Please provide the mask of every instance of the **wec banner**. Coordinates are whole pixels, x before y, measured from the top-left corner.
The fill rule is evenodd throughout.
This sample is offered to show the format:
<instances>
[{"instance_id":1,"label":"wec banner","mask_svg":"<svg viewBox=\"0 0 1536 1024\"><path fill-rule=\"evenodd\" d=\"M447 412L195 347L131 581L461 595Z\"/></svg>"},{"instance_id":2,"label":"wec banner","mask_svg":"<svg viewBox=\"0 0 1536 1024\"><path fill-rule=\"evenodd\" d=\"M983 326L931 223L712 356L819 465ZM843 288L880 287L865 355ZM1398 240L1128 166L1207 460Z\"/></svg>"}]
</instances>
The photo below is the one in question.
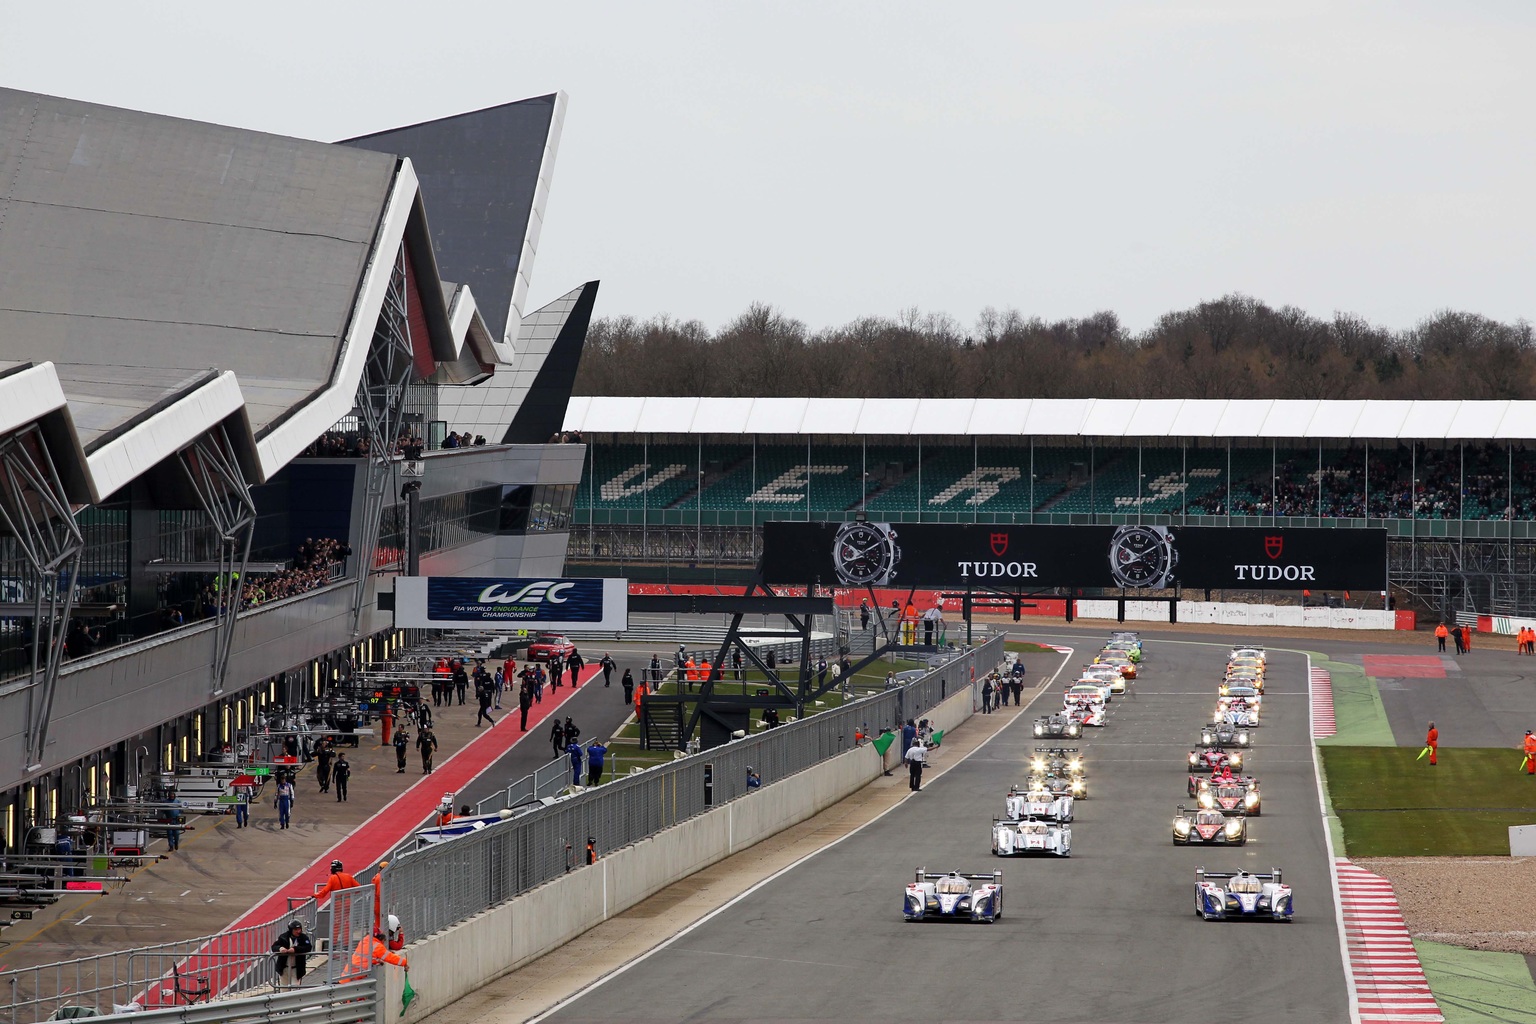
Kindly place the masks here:
<instances>
[{"instance_id":1,"label":"wec banner","mask_svg":"<svg viewBox=\"0 0 1536 1024\"><path fill-rule=\"evenodd\" d=\"M570 579L521 578L435 577L399 576L395 580L395 624L397 628L479 628L514 627L519 629L623 631L627 626L627 579L574 578Z\"/></svg>"},{"instance_id":2,"label":"wec banner","mask_svg":"<svg viewBox=\"0 0 1536 1024\"><path fill-rule=\"evenodd\" d=\"M1382 529L1120 526L1034 526L931 524L771 522L764 525L763 562L766 582L777 586L815 582L830 586L928 586L1021 589L1064 587L1159 589L1180 585L1193 588L1297 590L1382 589L1386 580L1386 531Z\"/></svg>"}]
</instances>

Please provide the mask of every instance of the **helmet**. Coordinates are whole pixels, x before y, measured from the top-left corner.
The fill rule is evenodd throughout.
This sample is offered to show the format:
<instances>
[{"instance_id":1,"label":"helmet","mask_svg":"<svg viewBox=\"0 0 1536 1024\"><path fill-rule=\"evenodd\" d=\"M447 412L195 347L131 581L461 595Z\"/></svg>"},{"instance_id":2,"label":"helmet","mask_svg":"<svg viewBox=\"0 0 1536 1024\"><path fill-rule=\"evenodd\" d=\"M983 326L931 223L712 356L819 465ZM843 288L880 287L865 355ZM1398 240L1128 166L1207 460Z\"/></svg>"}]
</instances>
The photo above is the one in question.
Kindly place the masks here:
<instances>
[{"instance_id":1,"label":"helmet","mask_svg":"<svg viewBox=\"0 0 1536 1024\"><path fill-rule=\"evenodd\" d=\"M330 869L333 873L340 872L344 870L343 862L338 859L332 861L330 865Z\"/></svg>"},{"instance_id":2,"label":"helmet","mask_svg":"<svg viewBox=\"0 0 1536 1024\"><path fill-rule=\"evenodd\" d=\"M302 922L296 919L289 923L288 928L290 931L295 928L302 930L303 926Z\"/></svg>"},{"instance_id":3,"label":"helmet","mask_svg":"<svg viewBox=\"0 0 1536 1024\"><path fill-rule=\"evenodd\" d=\"M390 932L398 932L400 929L400 921L396 915L391 914L386 917L387 927Z\"/></svg>"}]
</instances>

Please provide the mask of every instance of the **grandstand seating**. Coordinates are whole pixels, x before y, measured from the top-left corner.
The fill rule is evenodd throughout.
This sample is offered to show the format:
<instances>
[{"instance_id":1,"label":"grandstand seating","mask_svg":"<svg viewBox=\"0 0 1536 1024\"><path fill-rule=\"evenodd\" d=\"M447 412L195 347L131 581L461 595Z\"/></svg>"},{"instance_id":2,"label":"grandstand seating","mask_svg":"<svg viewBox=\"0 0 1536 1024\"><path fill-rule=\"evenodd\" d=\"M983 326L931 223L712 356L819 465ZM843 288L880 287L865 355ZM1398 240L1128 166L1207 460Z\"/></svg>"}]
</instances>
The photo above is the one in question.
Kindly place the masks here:
<instances>
[{"instance_id":1,"label":"grandstand seating","mask_svg":"<svg viewBox=\"0 0 1536 1024\"><path fill-rule=\"evenodd\" d=\"M1148 447L1140 451L1140 487L1136 448L1034 446L1032 482L1029 445L923 445L919 472L919 445L814 444L808 453L803 444L743 444L707 444L702 449L703 487L699 488L700 450L696 444L603 443L594 445L590 470L576 497L577 509L712 512L757 516L836 515L859 508L863 498L869 514L943 519L1044 513L1074 515L1212 515L1359 518L1366 516L1364 447L1323 449L1309 448L1234 447L1229 454L1224 445ZM1455 445L1448 448L1371 447L1369 518L1502 519L1511 504L1517 519L1536 519L1536 451L1510 451L1501 445L1467 446L1464 459ZM649 463L649 489L642 467Z\"/></svg>"}]
</instances>

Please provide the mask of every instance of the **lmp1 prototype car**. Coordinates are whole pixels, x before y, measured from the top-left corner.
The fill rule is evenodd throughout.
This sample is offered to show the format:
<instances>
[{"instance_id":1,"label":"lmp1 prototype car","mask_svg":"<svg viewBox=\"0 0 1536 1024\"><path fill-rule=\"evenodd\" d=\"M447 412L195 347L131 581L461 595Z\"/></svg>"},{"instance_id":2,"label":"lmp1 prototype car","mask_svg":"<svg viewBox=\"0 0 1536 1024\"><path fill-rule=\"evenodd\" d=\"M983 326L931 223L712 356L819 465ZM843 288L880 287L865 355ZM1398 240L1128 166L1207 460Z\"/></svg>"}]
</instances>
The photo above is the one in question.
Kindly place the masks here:
<instances>
[{"instance_id":1,"label":"lmp1 prototype car","mask_svg":"<svg viewBox=\"0 0 1536 1024\"><path fill-rule=\"evenodd\" d=\"M1029 770L1035 774L1062 774L1072 776L1082 776L1085 770L1078 747L1035 747L1029 763Z\"/></svg>"},{"instance_id":2,"label":"lmp1 prototype car","mask_svg":"<svg viewBox=\"0 0 1536 1024\"><path fill-rule=\"evenodd\" d=\"M1249 730L1226 721L1219 721L1202 726L1199 743L1204 747L1238 747L1247 748L1251 746L1252 737Z\"/></svg>"},{"instance_id":3,"label":"lmp1 prototype car","mask_svg":"<svg viewBox=\"0 0 1536 1024\"><path fill-rule=\"evenodd\" d=\"M1241 814L1251 816L1261 816L1261 796L1258 781L1252 776L1216 777L1210 778L1191 776L1191 795L1196 797L1199 808L1210 810L1219 810L1228 815Z\"/></svg>"},{"instance_id":4,"label":"lmp1 prototype car","mask_svg":"<svg viewBox=\"0 0 1536 1024\"><path fill-rule=\"evenodd\" d=\"M1036 719L1033 725L1033 737L1038 738L1079 738L1082 734L1082 723L1063 711Z\"/></svg>"},{"instance_id":5,"label":"lmp1 prototype car","mask_svg":"<svg viewBox=\"0 0 1536 1024\"><path fill-rule=\"evenodd\" d=\"M907 921L918 921L930 918L992 922L1002 917L1002 872L982 873L929 873L923 868L918 868L915 881L906 885L903 915Z\"/></svg>"},{"instance_id":6,"label":"lmp1 prototype car","mask_svg":"<svg viewBox=\"0 0 1536 1024\"><path fill-rule=\"evenodd\" d=\"M1101 701L1068 697L1064 701L1063 713L1084 726L1103 727L1106 721L1106 707Z\"/></svg>"},{"instance_id":7,"label":"lmp1 prototype car","mask_svg":"<svg viewBox=\"0 0 1536 1024\"><path fill-rule=\"evenodd\" d=\"M1293 904L1291 887L1282 883L1282 872L1276 867L1269 873L1227 872L1209 872L1200 867L1197 871L1195 895L1195 913L1205 920L1223 920L1230 917L1260 918L1288 922L1292 920Z\"/></svg>"},{"instance_id":8,"label":"lmp1 prototype car","mask_svg":"<svg viewBox=\"0 0 1536 1024\"><path fill-rule=\"evenodd\" d=\"M1214 844L1219 845L1244 845L1247 840L1247 825L1244 816L1227 817L1221 810L1198 809L1191 811L1180 805L1173 823L1172 836L1174 845Z\"/></svg>"},{"instance_id":9,"label":"lmp1 prototype car","mask_svg":"<svg viewBox=\"0 0 1536 1024\"><path fill-rule=\"evenodd\" d=\"M994 819L993 825L992 852L998 856L1006 856L1037 853L1066 857L1070 857L1071 826L1060 822L1029 818L1020 820Z\"/></svg>"},{"instance_id":10,"label":"lmp1 prototype car","mask_svg":"<svg viewBox=\"0 0 1536 1024\"><path fill-rule=\"evenodd\" d=\"M1042 789L1055 796L1067 795L1075 799L1087 799L1086 781L1083 776L1064 773L1035 773L1030 775L1026 784L1026 790Z\"/></svg>"},{"instance_id":11,"label":"lmp1 prototype car","mask_svg":"<svg viewBox=\"0 0 1536 1024\"><path fill-rule=\"evenodd\" d=\"M1191 750L1188 757L1188 765L1190 773L1199 773L1212 772L1229 766L1234 772L1241 770L1243 759L1241 751L1229 751L1216 747L1212 748Z\"/></svg>"},{"instance_id":12,"label":"lmp1 prototype car","mask_svg":"<svg viewBox=\"0 0 1536 1024\"><path fill-rule=\"evenodd\" d=\"M1224 698L1218 701L1214 716L1216 721L1225 723L1241 729L1256 729L1260 723L1260 714L1259 707L1242 698Z\"/></svg>"},{"instance_id":13,"label":"lmp1 prototype car","mask_svg":"<svg viewBox=\"0 0 1536 1024\"><path fill-rule=\"evenodd\" d=\"M1017 820L1031 818L1067 823L1072 822L1074 799L1070 791L1056 793L1043 786L1011 788L1005 799L1005 814L1008 819Z\"/></svg>"}]
</instances>

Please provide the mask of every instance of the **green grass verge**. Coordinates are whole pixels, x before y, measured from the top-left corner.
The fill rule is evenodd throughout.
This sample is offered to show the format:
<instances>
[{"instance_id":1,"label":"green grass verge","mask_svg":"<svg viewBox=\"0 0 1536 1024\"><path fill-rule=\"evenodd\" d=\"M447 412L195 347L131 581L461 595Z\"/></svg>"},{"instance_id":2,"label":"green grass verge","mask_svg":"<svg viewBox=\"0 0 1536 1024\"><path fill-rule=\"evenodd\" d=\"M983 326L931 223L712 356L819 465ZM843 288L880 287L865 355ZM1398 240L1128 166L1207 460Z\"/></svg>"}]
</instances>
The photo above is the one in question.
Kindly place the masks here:
<instances>
[{"instance_id":1,"label":"green grass verge","mask_svg":"<svg viewBox=\"0 0 1536 1024\"><path fill-rule=\"evenodd\" d=\"M1053 654L1058 653L1052 648L1036 643L1024 641L1005 641L1005 650L1019 653L1032 654L1042 653L1047 654Z\"/></svg>"},{"instance_id":2,"label":"green grass verge","mask_svg":"<svg viewBox=\"0 0 1536 1024\"><path fill-rule=\"evenodd\" d=\"M1525 958L1520 954L1475 950L1416 939L1414 944L1431 988L1448 1024L1486 1024L1492 1020L1512 1024L1536 1024L1536 988Z\"/></svg>"},{"instance_id":3,"label":"green grass verge","mask_svg":"<svg viewBox=\"0 0 1536 1024\"><path fill-rule=\"evenodd\" d=\"M1329 671L1333 694L1337 731L1335 736L1316 739L1319 746L1393 746L1396 742L1375 681L1366 675L1361 666L1331 660L1323 653L1309 651L1313 668Z\"/></svg>"},{"instance_id":4,"label":"green grass verge","mask_svg":"<svg viewBox=\"0 0 1536 1024\"><path fill-rule=\"evenodd\" d=\"M1536 780L1517 770L1522 755L1510 749L1441 748L1438 767L1417 759L1420 749L1376 746L1324 746L1320 748L1332 806L1343 826L1346 853L1351 857L1508 855L1508 826L1536 821Z\"/></svg>"}]
</instances>

